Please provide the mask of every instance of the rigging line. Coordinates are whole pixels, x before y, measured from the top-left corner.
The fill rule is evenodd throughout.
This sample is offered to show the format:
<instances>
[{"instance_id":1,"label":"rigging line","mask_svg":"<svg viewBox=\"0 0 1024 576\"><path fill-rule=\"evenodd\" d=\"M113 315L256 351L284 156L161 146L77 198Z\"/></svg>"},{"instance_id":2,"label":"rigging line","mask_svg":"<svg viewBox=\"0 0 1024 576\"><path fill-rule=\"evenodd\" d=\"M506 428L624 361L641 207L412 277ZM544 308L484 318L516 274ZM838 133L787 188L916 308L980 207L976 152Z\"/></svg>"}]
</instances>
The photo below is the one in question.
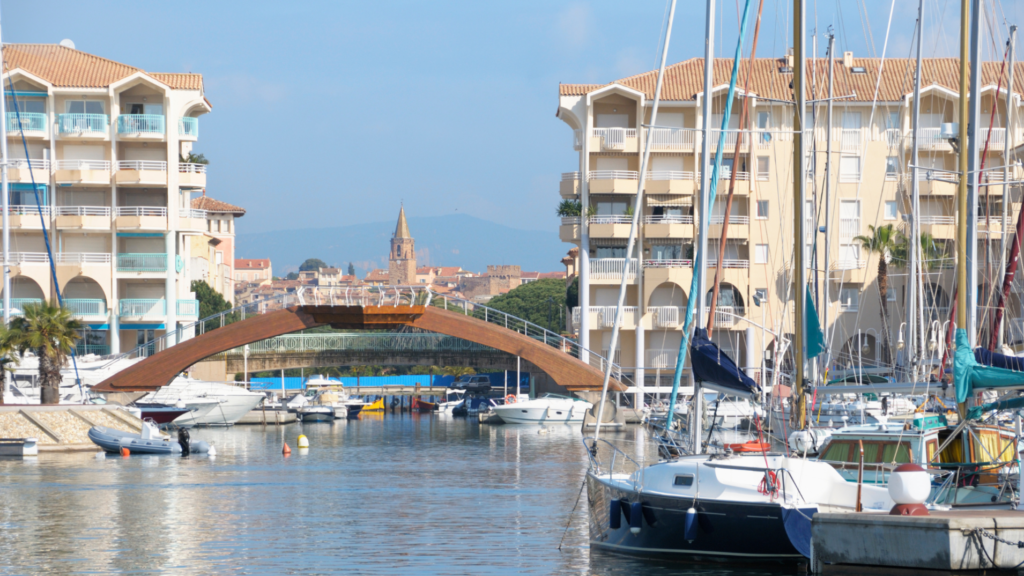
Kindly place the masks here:
<instances>
[{"instance_id":1,"label":"rigging line","mask_svg":"<svg viewBox=\"0 0 1024 576\"><path fill-rule=\"evenodd\" d=\"M55 262L39 196L38 185L35 180L31 159L27 146L27 142L24 132L24 125L21 120L20 111L16 92L13 85L13 79L9 74L8 78L16 120L18 124L34 195L38 214L40 218L42 233L48 256L52 279L59 306L64 309L64 302L56 273ZM80 394L84 403L86 399L82 387L80 375L78 371L75 346L71 346L70 353ZM2 53L2 47L0 47L0 60L3 64L3 69L9 69L5 58ZM8 158L2 160L7 163Z\"/></svg>"}]
</instances>

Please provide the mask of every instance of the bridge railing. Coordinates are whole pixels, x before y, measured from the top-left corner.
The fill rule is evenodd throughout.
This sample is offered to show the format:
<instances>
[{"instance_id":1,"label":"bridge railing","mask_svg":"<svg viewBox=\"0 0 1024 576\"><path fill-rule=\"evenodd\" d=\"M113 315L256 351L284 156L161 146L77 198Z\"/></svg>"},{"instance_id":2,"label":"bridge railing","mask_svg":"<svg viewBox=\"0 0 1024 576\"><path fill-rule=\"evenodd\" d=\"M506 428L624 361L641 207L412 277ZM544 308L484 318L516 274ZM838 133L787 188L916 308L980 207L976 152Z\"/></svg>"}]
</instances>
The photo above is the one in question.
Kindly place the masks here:
<instances>
[{"instance_id":1,"label":"bridge railing","mask_svg":"<svg viewBox=\"0 0 1024 576\"><path fill-rule=\"evenodd\" d=\"M248 355L271 354L308 353L337 352L335 351L382 353L407 351L414 352L452 352L456 353L497 352L495 349L473 342L452 336L430 333L329 333L327 334L289 334L266 339L248 345ZM226 351L222 354L228 356L244 356L245 346Z\"/></svg>"}]
</instances>

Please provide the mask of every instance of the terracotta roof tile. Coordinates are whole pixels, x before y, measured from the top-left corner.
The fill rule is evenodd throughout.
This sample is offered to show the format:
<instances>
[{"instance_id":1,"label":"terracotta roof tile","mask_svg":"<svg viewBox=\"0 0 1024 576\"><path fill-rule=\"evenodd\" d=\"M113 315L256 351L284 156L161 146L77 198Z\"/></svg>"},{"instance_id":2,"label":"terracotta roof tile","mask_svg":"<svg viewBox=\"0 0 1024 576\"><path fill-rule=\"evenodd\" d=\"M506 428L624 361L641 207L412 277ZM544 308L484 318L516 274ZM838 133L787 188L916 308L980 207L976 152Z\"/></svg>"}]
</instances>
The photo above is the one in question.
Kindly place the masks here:
<instances>
[{"instance_id":1,"label":"terracotta roof tile","mask_svg":"<svg viewBox=\"0 0 1024 576\"><path fill-rule=\"evenodd\" d=\"M856 93L852 101L872 101L879 78L880 58L853 58L853 66L866 68L866 73L854 73L839 60L835 61L835 93L840 94ZM704 58L695 58L667 66L661 99L668 100L694 100L703 90ZM786 61L779 59L767 58L754 61L749 91L761 97L790 100L793 96L789 86L793 74L778 72ZM885 59L878 97L880 101L893 102L912 92L915 59ZM934 58L924 60L922 67L922 87L936 85L955 91L959 91L959 58ZM655 70L611 82L643 92L647 98L653 98L657 75ZM714 59L713 83L715 87L729 84L732 68L732 59ZM611 84L559 84L560 96L581 96ZM1002 62L982 62L982 74L985 85L996 85ZM818 59L816 63L807 60L808 77L814 69L820 78L827 78L827 59ZM737 85L742 88L749 65L748 61L742 61ZM1019 77L1024 71L1024 61L1015 64L1015 76ZM1017 84L1015 91L1024 95L1024 88ZM811 95L808 81L808 98Z\"/></svg>"},{"instance_id":2,"label":"terracotta roof tile","mask_svg":"<svg viewBox=\"0 0 1024 576\"><path fill-rule=\"evenodd\" d=\"M203 91L203 79L201 74L193 73L150 73L149 75L174 89Z\"/></svg>"},{"instance_id":3,"label":"terracotta roof tile","mask_svg":"<svg viewBox=\"0 0 1024 576\"><path fill-rule=\"evenodd\" d=\"M245 209L222 201L216 200L210 197L204 195L193 199L190 206L194 209L199 209L217 213L228 213L235 214L237 218L242 216L246 213Z\"/></svg>"},{"instance_id":4,"label":"terracotta roof tile","mask_svg":"<svg viewBox=\"0 0 1024 576\"><path fill-rule=\"evenodd\" d=\"M270 259L234 259L234 266L236 270L255 269L267 269L271 267L271 263Z\"/></svg>"}]
</instances>

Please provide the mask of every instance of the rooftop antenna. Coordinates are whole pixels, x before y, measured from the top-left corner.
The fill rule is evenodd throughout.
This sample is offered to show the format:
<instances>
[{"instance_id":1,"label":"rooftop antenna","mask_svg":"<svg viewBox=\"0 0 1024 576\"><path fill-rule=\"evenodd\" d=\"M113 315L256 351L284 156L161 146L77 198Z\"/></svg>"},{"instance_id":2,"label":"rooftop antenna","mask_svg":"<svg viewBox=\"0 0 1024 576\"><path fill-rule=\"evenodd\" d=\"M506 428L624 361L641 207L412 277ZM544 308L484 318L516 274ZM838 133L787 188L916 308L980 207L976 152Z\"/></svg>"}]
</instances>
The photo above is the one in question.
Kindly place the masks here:
<instances>
[{"instance_id":1,"label":"rooftop antenna","mask_svg":"<svg viewBox=\"0 0 1024 576\"><path fill-rule=\"evenodd\" d=\"M76 49L75 43L70 39L65 38L65 39L60 40L59 45L70 49Z\"/></svg>"}]
</instances>

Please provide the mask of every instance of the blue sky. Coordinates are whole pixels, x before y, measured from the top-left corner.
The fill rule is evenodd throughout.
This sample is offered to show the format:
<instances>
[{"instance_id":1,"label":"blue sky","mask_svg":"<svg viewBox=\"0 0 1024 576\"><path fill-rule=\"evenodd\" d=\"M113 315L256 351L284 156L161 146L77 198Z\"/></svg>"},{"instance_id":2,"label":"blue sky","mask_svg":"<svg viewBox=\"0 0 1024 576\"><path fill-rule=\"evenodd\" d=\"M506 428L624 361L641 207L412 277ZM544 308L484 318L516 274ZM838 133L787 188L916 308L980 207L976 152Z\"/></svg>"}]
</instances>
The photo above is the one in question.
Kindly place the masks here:
<instances>
[{"instance_id":1,"label":"blue sky","mask_svg":"<svg viewBox=\"0 0 1024 576\"><path fill-rule=\"evenodd\" d=\"M558 174L577 168L569 128L555 117L558 83L603 82L654 69L667 4L665 0L462 2L204 2L200 3L2 0L3 41L51 44L70 37L78 49L155 72L202 72L214 111L201 119L198 147L211 161L208 195L246 207L248 214L239 223L239 232L326 227L393 219L402 200L411 216L464 213L518 228L555 230ZM880 55L891 0L808 2L809 30L817 23L821 55L827 26L834 23L839 50L852 50L857 55ZM670 63L703 55L705 1L680 0L670 51ZM957 49L958 1L927 0L926 56L946 56ZM788 1L765 0L759 56L780 56L790 44ZM909 57L917 2L897 0L888 54ZM737 0L720 0L718 55L733 55L737 29ZM999 47L1005 39L1004 20L1021 23L1022 2L1003 2L993 20Z\"/></svg>"}]
</instances>

